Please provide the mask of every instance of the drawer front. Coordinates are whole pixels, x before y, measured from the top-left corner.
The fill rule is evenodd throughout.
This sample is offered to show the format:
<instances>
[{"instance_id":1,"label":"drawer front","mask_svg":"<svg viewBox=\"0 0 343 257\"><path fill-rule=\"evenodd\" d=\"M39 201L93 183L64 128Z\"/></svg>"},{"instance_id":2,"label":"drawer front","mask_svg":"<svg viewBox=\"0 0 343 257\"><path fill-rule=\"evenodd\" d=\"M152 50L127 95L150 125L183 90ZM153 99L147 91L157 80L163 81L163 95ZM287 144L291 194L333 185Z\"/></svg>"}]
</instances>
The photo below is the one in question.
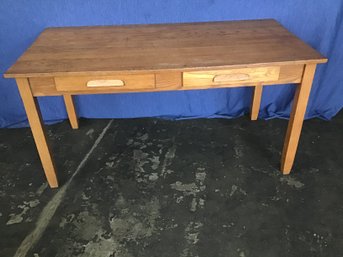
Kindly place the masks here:
<instances>
[{"instance_id":1,"label":"drawer front","mask_svg":"<svg viewBox=\"0 0 343 257\"><path fill-rule=\"evenodd\" d=\"M242 84L243 85L247 84L248 85L259 83L275 81L279 80L280 67L258 67L254 68L242 68L238 69L218 70L212 70L189 72L183 72L183 87L200 87L234 85Z\"/></svg>"},{"instance_id":2,"label":"drawer front","mask_svg":"<svg viewBox=\"0 0 343 257\"><path fill-rule=\"evenodd\" d=\"M137 91L147 89L155 88L155 74L130 74L128 75L100 76L86 76L64 77L54 77L57 92L58 91L88 91L99 92L104 91L108 92L113 90L114 91L126 91L135 90Z\"/></svg>"}]
</instances>

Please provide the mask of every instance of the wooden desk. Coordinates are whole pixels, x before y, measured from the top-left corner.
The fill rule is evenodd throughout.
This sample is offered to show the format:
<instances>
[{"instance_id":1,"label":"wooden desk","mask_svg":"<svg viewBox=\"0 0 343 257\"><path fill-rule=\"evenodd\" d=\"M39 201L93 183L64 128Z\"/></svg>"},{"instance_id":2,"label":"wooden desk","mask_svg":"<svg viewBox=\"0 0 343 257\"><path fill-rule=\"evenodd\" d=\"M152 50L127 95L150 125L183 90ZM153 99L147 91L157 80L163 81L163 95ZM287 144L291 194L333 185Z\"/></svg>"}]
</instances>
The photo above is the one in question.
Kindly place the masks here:
<instances>
[{"instance_id":1,"label":"wooden desk","mask_svg":"<svg viewBox=\"0 0 343 257\"><path fill-rule=\"evenodd\" d=\"M327 59L293 35L273 19L249 21L148 25L50 28L44 30L34 43L5 74L5 78L15 78L21 95L36 144L49 185L53 188L58 187L58 183L54 165L36 97L41 96L63 95L68 115L72 128L78 129L78 122L72 95L135 92L202 89L247 86L252 86L254 90L251 111L251 119L256 120L258 115L263 86L277 84L294 83L298 84L283 150L281 162L281 170L285 175L291 171L300 135L307 104L317 63L325 63Z\"/></svg>"}]
</instances>

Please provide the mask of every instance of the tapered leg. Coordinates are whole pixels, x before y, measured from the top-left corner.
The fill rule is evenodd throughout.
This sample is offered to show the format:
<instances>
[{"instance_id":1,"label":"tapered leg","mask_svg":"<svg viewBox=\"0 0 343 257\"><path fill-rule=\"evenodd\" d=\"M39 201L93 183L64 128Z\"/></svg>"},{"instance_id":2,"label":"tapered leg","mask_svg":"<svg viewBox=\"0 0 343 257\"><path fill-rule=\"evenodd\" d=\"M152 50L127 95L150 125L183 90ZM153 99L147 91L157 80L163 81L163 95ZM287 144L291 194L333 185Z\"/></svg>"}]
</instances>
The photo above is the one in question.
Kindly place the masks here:
<instances>
[{"instance_id":1,"label":"tapered leg","mask_svg":"<svg viewBox=\"0 0 343 257\"><path fill-rule=\"evenodd\" d=\"M251 120L257 120L259 112L262 95L262 91L263 87L261 84L257 84L259 85L254 86L253 92L253 96L251 108Z\"/></svg>"},{"instance_id":2,"label":"tapered leg","mask_svg":"<svg viewBox=\"0 0 343 257\"><path fill-rule=\"evenodd\" d=\"M78 129L79 127L78 123L78 119L76 113L75 105L73 100L73 96L69 94L64 94L66 95L63 95L67 112L71 126L74 129Z\"/></svg>"},{"instance_id":3,"label":"tapered leg","mask_svg":"<svg viewBox=\"0 0 343 257\"><path fill-rule=\"evenodd\" d=\"M307 104L310 93L315 72L316 68L316 64L307 64L305 68L301 84L297 86L296 92L294 97L294 101L288 127L284 144L281 162L281 171L285 174L289 174L291 170L294 160L298 144L303 123L304 116L306 111Z\"/></svg>"},{"instance_id":4,"label":"tapered leg","mask_svg":"<svg viewBox=\"0 0 343 257\"><path fill-rule=\"evenodd\" d=\"M17 83L21 97L23 101L26 112L31 129L42 164L48 182L51 188L58 188L58 183L56 175L54 163L52 158L47 140L46 135L39 108L36 98L33 97L31 89L27 78L17 78Z\"/></svg>"}]
</instances>

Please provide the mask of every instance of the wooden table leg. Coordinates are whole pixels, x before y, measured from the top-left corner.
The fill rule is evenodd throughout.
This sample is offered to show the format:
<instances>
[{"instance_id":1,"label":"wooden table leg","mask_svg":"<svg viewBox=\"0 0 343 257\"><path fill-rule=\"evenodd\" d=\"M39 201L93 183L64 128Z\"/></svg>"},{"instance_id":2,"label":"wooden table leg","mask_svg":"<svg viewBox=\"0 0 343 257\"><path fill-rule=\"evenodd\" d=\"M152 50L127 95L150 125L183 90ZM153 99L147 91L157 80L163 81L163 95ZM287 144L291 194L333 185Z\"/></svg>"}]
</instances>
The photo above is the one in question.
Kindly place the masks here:
<instances>
[{"instance_id":1,"label":"wooden table leg","mask_svg":"<svg viewBox=\"0 0 343 257\"><path fill-rule=\"evenodd\" d=\"M73 96L69 94L65 94L63 95L66 108L69 119L71 126L73 129L77 129L79 128L78 119L76 114L76 110L73 98Z\"/></svg>"},{"instance_id":2,"label":"wooden table leg","mask_svg":"<svg viewBox=\"0 0 343 257\"><path fill-rule=\"evenodd\" d=\"M289 174L291 170L294 160L298 144L303 123L304 116L306 111L307 104L310 93L315 72L316 68L316 64L306 64L301 84L297 86L289 122L285 140L283 150L281 162L281 171L285 174Z\"/></svg>"},{"instance_id":3,"label":"wooden table leg","mask_svg":"<svg viewBox=\"0 0 343 257\"><path fill-rule=\"evenodd\" d=\"M45 173L48 182L51 188L58 188L58 183L56 175L54 163L52 158L47 140L45 131L40 112L38 103L36 98L34 98L27 78L20 78L16 79L20 94L23 101L26 112L31 129L38 151Z\"/></svg>"},{"instance_id":4,"label":"wooden table leg","mask_svg":"<svg viewBox=\"0 0 343 257\"><path fill-rule=\"evenodd\" d=\"M254 86L253 91L253 96L251 108L251 120L257 120L260 108L260 106L262 95L262 91L263 87L261 84L257 84L259 85Z\"/></svg>"}]
</instances>

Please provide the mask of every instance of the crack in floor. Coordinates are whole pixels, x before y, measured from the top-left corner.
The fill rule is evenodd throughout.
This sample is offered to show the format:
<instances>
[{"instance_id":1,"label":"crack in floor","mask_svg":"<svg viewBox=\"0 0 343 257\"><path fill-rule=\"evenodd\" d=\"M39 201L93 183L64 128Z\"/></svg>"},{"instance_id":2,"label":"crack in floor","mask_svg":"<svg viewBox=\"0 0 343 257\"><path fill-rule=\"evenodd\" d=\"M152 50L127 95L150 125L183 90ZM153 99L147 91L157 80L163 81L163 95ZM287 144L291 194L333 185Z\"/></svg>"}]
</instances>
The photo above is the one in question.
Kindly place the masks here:
<instances>
[{"instance_id":1,"label":"crack in floor","mask_svg":"<svg viewBox=\"0 0 343 257\"><path fill-rule=\"evenodd\" d=\"M15 257L25 257L30 249L32 248L41 237L63 199L66 193L66 192L74 178L80 171L84 166L105 135L108 130L112 124L114 120L110 120L98 137L90 149L79 164L75 171L68 181L61 187L60 187L56 193L43 209L39 216L34 229L31 233L27 235L18 248L14 256Z\"/></svg>"}]
</instances>

